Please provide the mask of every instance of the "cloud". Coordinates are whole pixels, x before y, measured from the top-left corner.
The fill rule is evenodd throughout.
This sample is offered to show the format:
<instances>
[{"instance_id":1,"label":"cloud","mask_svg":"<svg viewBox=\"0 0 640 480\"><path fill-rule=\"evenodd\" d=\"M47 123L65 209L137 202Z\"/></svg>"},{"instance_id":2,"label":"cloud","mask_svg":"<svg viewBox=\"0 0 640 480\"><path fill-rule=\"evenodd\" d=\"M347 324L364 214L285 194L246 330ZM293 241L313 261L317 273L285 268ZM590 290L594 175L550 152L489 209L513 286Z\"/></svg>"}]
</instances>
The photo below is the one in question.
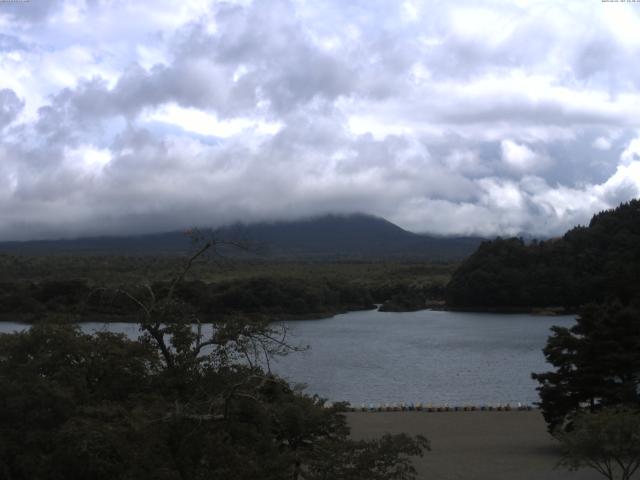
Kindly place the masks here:
<instances>
[{"instance_id":1,"label":"cloud","mask_svg":"<svg viewBox=\"0 0 640 480\"><path fill-rule=\"evenodd\" d=\"M0 212L0 239L153 231L244 220L299 218L320 213L361 211L381 215L411 230L444 234L517 234L556 235L578 223L585 223L593 213L639 195L640 70L636 66L640 45L636 34L640 13L633 5L568 2L510 2L499 0L444 2L417 0L406 2L321 0L313 3L294 0L221 2L158 0L152 7L138 2L65 0L0 6Z\"/></svg>"},{"instance_id":2,"label":"cloud","mask_svg":"<svg viewBox=\"0 0 640 480\"><path fill-rule=\"evenodd\" d=\"M640 137L631 140L627 146L622 153L621 158L621 162L625 167L635 162L640 161Z\"/></svg>"},{"instance_id":3,"label":"cloud","mask_svg":"<svg viewBox=\"0 0 640 480\"><path fill-rule=\"evenodd\" d=\"M0 129L1 129L13 122L24 106L24 102L20 100L13 90L7 89L2 89L0 92Z\"/></svg>"},{"instance_id":4,"label":"cloud","mask_svg":"<svg viewBox=\"0 0 640 480\"><path fill-rule=\"evenodd\" d=\"M64 4L55 0L40 0L38 1L26 1L4 2L0 11L0 16L8 17L17 22L35 23L43 21Z\"/></svg>"},{"instance_id":5,"label":"cloud","mask_svg":"<svg viewBox=\"0 0 640 480\"><path fill-rule=\"evenodd\" d=\"M543 169L547 166L548 160L544 156L537 153L532 150L526 145L517 143L509 139L501 141L502 160L506 167L521 173L534 171Z\"/></svg>"},{"instance_id":6,"label":"cloud","mask_svg":"<svg viewBox=\"0 0 640 480\"><path fill-rule=\"evenodd\" d=\"M610 150L612 145L611 142L608 138L602 136L595 139L592 144L593 147L600 150Z\"/></svg>"}]
</instances>

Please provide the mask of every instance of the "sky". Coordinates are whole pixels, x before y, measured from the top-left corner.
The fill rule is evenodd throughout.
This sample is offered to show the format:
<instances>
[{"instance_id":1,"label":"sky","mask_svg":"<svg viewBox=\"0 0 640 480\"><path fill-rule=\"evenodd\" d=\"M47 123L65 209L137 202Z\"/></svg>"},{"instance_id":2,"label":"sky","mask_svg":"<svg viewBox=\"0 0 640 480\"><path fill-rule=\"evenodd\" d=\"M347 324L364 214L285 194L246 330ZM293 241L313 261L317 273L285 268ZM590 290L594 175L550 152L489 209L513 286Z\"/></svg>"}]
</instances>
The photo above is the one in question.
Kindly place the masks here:
<instances>
[{"instance_id":1,"label":"sky","mask_svg":"<svg viewBox=\"0 0 640 480\"><path fill-rule=\"evenodd\" d=\"M0 241L103 234L134 234L245 221L296 219L328 213L362 212L381 216L411 231L448 235L557 235L578 224L586 224L593 213L640 196L640 4L592 0L458 0L454 1L388 0L268 0L227 2L186 0L33 0L0 2Z\"/></svg>"}]
</instances>

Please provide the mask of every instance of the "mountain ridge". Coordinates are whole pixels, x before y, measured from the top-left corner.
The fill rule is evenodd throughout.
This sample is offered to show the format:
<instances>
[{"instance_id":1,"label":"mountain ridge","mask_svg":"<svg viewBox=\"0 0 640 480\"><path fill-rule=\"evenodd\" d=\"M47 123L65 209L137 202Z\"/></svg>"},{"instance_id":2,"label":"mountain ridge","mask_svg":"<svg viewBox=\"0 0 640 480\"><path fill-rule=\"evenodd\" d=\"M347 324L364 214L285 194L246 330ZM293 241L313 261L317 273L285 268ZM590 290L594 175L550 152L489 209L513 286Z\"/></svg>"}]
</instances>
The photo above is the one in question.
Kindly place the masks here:
<instances>
[{"instance_id":1,"label":"mountain ridge","mask_svg":"<svg viewBox=\"0 0 640 480\"><path fill-rule=\"evenodd\" d=\"M215 229L206 228L197 230L204 236L212 235L223 241L247 243L254 247L249 255L263 256L275 259L394 259L407 258L427 260L458 260L472 253L483 239L479 237L441 237L410 232L383 218L360 213L346 215L332 214L305 218L300 220L247 223L238 222ZM186 254L191 250L192 242L187 231L175 231L123 236L97 236L68 239L0 242L0 253L31 255L55 254L152 255L175 255ZM232 249L224 249L224 253L233 256L238 254Z\"/></svg>"}]
</instances>

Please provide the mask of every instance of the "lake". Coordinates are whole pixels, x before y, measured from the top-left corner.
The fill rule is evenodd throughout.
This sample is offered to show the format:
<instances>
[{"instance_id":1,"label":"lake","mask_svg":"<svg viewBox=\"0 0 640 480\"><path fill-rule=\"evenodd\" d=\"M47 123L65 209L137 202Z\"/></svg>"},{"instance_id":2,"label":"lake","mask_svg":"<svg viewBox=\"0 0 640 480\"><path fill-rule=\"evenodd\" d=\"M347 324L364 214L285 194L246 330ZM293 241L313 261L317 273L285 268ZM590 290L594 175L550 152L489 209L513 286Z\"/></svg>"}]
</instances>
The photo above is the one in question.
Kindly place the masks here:
<instances>
[{"instance_id":1,"label":"lake","mask_svg":"<svg viewBox=\"0 0 640 480\"><path fill-rule=\"evenodd\" d=\"M272 369L292 382L306 384L308 392L318 394L333 401L345 400L353 403L416 402L452 405L514 403L530 404L537 401L536 383L530 377L530 373L548 370L542 351L552 325L570 326L576 322L573 316L548 317L529 315L424 311L400 313L370 311L352 312L326 319L283 322L289 330L289 340L296 345L309 345L311 349L279 359L272 365ZM84 323L82 329L88 332L106 329L123 332L132 337L138 334L137 324L121 324ZM26 328L22 323L0 322L0 333Z\"/></svg>"}]
</instances>

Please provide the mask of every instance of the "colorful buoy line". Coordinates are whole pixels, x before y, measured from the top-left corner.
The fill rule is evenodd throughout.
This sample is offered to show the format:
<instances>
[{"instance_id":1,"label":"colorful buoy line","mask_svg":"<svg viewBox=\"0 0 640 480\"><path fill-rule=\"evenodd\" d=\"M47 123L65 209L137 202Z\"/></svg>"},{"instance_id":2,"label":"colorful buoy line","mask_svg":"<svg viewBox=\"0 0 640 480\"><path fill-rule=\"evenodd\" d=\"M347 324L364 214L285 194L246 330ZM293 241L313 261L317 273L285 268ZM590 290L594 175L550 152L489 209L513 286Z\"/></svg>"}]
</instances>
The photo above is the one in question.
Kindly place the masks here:
<instances>
[{"instance_id":1,"label":"colorful buoy line","mask_svg":"<svg viewBox=\"0 0 640 480\"><path fill-rule=\"evenodd\" d=\"M430 403L415 403L395 402L393 403L363 403L359 405L348 404L347 410L354 412L379 412L402 411L441 412L481 411L530 411L538 408L534 405L518 403L515 404L505 403L486 405L460 405L452 406L448 404L435 405ZM325 408L331 408L334 404L331 402L325 402Z\"/></svg>"}]
</instances>

